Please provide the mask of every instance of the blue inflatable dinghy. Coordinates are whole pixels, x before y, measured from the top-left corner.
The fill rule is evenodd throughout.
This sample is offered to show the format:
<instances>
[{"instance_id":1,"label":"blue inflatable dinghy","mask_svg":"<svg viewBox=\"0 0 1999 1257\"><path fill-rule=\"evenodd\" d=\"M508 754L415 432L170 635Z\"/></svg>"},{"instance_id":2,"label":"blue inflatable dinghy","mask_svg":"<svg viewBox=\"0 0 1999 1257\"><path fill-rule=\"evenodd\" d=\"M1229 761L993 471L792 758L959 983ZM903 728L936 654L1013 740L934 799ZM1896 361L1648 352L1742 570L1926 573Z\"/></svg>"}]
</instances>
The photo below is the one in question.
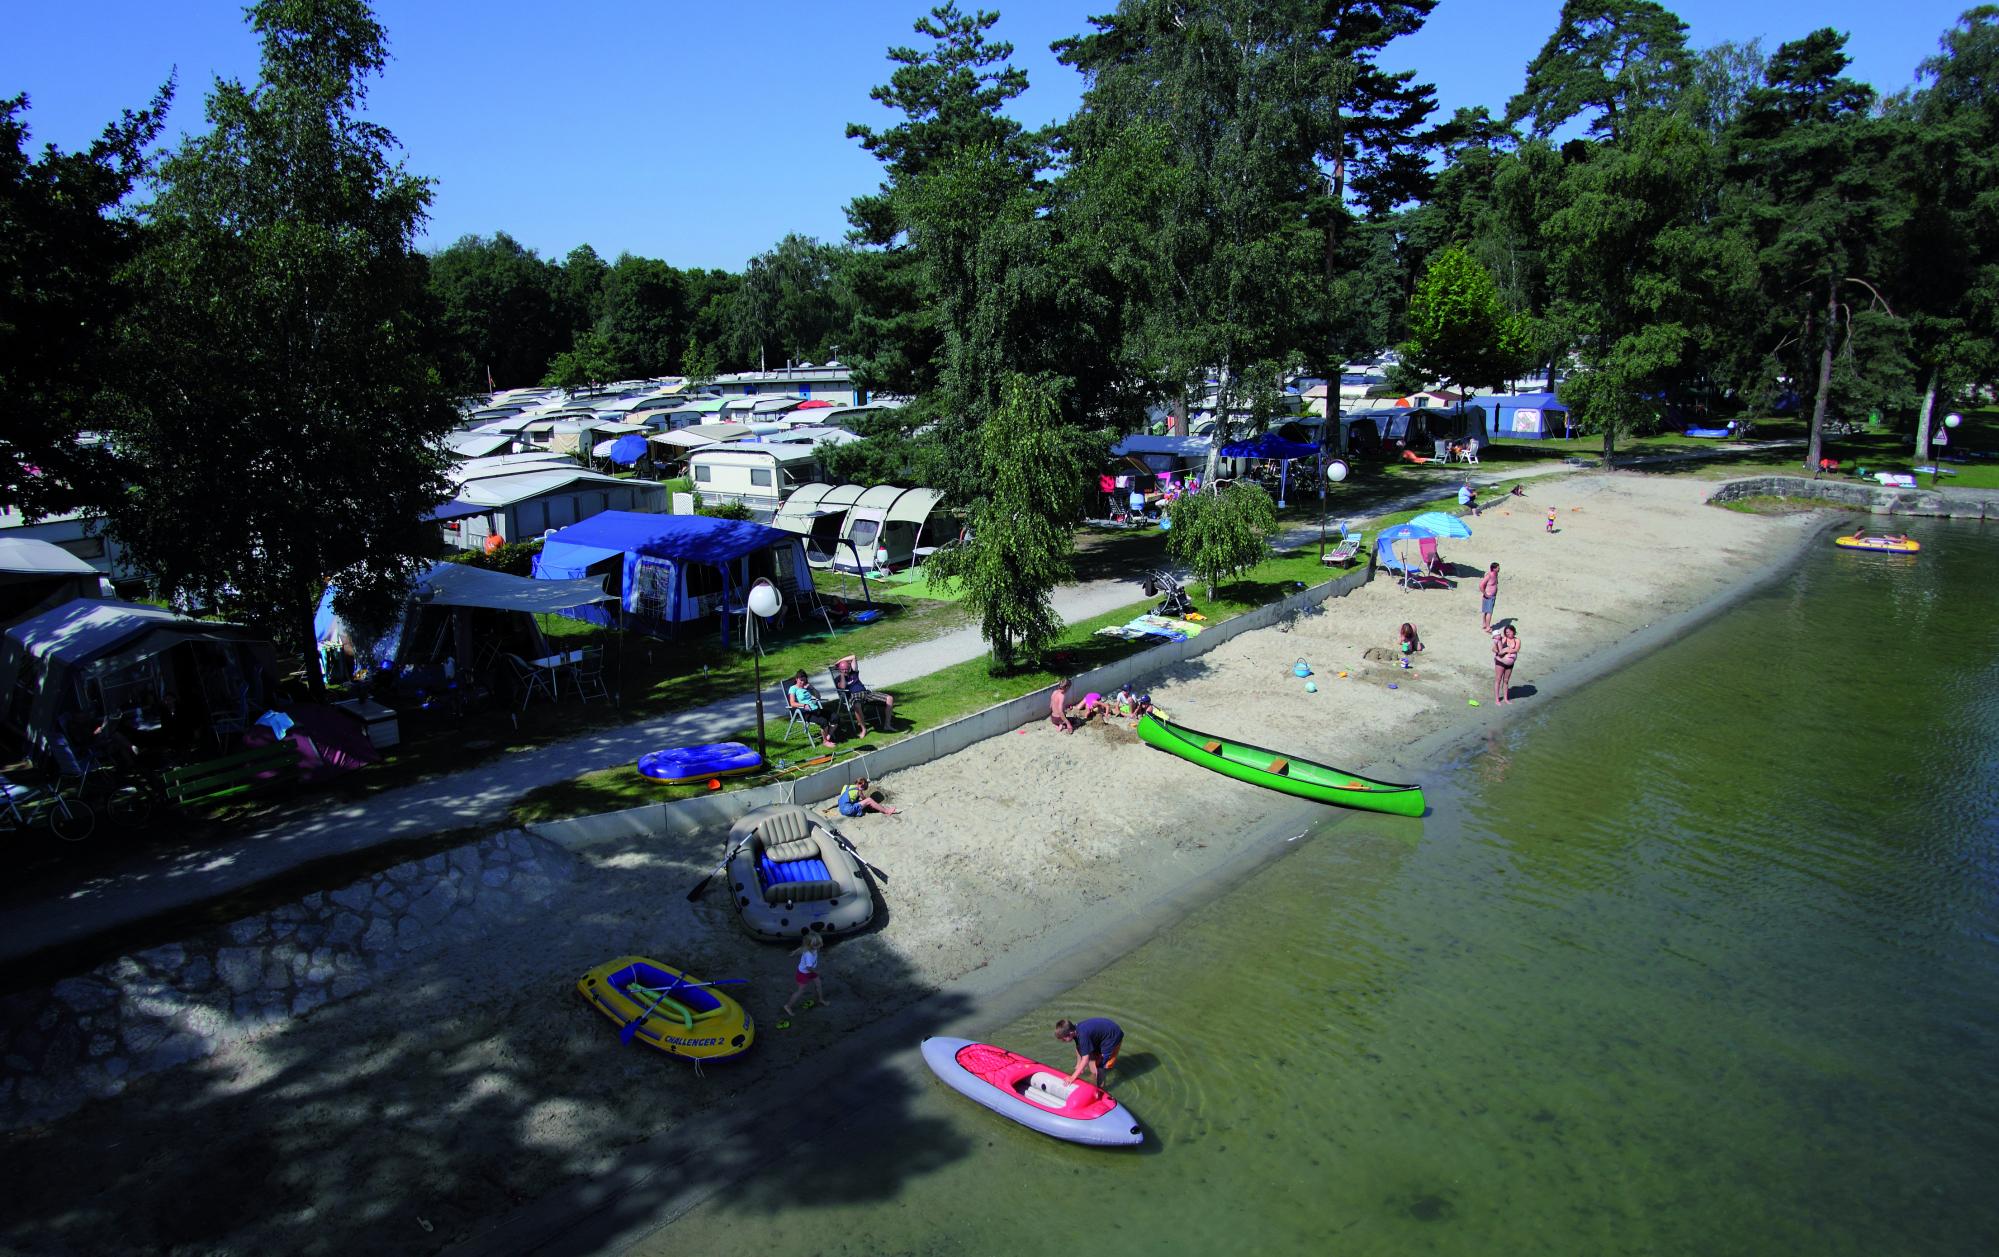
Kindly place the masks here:
<instances>
[{"instance_id":1,"label":"blue inflatable dinghy","mask_svg":"<svg viewBox=\"0 0 1999 1257\"><path fill-rule=\"evenodd\" d=\"M638 770L647 777L670 783L685 783L749 773L762 767L764 761L755 749L741 743L725 742L677 748L667 748L644 755L637 762Z\"/></svg>"}]
</instances>

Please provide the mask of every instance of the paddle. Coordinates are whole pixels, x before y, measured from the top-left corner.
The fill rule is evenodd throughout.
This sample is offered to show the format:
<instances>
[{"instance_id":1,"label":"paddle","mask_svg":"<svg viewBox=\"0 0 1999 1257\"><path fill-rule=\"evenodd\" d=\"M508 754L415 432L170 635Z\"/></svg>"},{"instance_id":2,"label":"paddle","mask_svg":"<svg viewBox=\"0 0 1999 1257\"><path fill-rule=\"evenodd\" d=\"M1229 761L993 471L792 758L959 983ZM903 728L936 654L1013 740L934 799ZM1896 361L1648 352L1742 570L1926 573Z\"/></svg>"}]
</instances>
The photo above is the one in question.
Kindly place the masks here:
<instances>
[{"instance_id":1,"label":"paddle","mask_svg":"<svg viewBox=\"0 0 1999 1257\"><path fill-rule=\"evenodd\" d=\"M834 837L837 843L858 862L877 878L883 881L889 880L888 874L862 857L845 835L828 824L827 829Z\"/></svg>"},{"instance_id":2,"label":"paddle","mask_svg":"<svg viewBox=\"0 0 1999 1257\"><path fill-rule=\"evenodd\" d=\"M697 900L714 877L722 873L738 851L753 837L753 833L745 836L744 839L729 850L715 868L689 891L686 897L689 902Z\"/></svg>"},{"instance_id":3,"label":"paddle","mask_svg":"<svg viewBox=\"0 0 1999 1257\"><path fill-rule=\"evenodd\" d=\"M675 990L744 983L746 979L729 979L689 984L681 977L668 987L658 992L649 1005L620 1029L620 1045L628 1045L636 1035L641 1024Z\"/></svg>"}]
</instances>

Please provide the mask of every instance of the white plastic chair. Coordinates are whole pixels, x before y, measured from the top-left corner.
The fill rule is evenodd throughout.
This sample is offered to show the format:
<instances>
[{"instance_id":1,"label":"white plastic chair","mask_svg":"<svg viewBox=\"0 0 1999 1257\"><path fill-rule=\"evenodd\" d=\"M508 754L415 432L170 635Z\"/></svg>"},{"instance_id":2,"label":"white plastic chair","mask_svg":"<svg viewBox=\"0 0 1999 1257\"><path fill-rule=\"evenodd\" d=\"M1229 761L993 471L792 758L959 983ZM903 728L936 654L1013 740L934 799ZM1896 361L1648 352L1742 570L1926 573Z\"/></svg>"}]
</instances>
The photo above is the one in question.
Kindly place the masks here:
<instances>
[{"instance_id":1,"label":"white plastic chair","mask_svg":"<svg viewBox=\"0 0 1999 1257\"><path fill-rule=\"evenodd\" d=\"M1476 464L1480 461L1478 457L1479 443L1476 438L1469 439L1463 448L1463 460L1470 464Z\"/></svg>"}]
</instances>

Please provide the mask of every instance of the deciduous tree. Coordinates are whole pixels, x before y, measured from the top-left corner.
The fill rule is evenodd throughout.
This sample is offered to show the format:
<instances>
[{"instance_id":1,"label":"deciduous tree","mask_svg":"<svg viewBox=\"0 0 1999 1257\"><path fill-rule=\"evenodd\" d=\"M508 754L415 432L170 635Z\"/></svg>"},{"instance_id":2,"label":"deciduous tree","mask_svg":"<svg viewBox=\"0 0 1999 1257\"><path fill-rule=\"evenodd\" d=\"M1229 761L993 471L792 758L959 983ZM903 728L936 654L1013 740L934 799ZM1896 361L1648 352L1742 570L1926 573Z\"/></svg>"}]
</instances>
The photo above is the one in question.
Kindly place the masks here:
<instances>
[{"instance_id":1,"label":"deciduous tree","mask_svg":"<svg viewBox=\"0 0 1999 1257\"><path fill-rule=\"evenodd\" d=\"M1180 496L1167 509L1172 526L1166 538L1168 556L1191 570L1205 585L1212 600L1222 579L1241 574L1267 557L1277 525L1276 508L1268 493L1259 486L1238 479L1219 486L1215 491Z\"/></svg>"},{"instance_id":2,"label":"deciduous tree","mask_svg":"<svg viewBox=\"0 0 1999 1257\"><path fill-rule=\"evenodd\" d=\"M360 116L367 81L387 58L384 31L362 0L265 0L247 11L263 49L257 82L217 81L207 100L208 132L191 137L164 161L142 268L148 296L137 336L153 375L133 391L117 436L132 465L130 489L112 502L112 528L129 553L168 596L183 597L268 627L282 644L310 653L312 612L325 580L337 573L347 597L366 598L405 582L436 546L421 517L448 495L441 441L457 417L438 373L424 259L412 246L430 198L430 184L392 160L393 136Z\"/></svg>"},{"instance_id":3,"label":"deciduous tree","mask_svg":"<svg viewBox=\"0 0 1999 1257\"><path fill-rule=\"evenodd\" d=\"M977 443L986 486L970 510L971 537L963 544L941 550L929 560L936 580L954 582L963 590L963 601L979 619L996 674L1043 653L1059 634L1063 623L1052 602L1052 590L1069 579L1074 523L1079 518L1085 464L1059 434L1060 403L1050 382L1015 375L1003 381L1001 404L978 429Z\"/></svg>"},{"instance_id":4,"label":"deciduous tree","mask_svg":"<svg viewBox=\"0 0 1999 1257\"><path fill-rule=\"evenodd\" d=\"M146 110L125 114L87 148L70 154L49 145L37 159L28 155L27 97L0 101L0 417L0 506L17 508L29 517L102 503L122 482L111 449L101 443L79 444L79 434L102 421L101 402L127 373L127 359L119 352L118 329L137 292L120 273L139 248L139 224L119 206L148 167L144 149L157 134L171 88L164 88Z\"/></svg>"}]
</instances>

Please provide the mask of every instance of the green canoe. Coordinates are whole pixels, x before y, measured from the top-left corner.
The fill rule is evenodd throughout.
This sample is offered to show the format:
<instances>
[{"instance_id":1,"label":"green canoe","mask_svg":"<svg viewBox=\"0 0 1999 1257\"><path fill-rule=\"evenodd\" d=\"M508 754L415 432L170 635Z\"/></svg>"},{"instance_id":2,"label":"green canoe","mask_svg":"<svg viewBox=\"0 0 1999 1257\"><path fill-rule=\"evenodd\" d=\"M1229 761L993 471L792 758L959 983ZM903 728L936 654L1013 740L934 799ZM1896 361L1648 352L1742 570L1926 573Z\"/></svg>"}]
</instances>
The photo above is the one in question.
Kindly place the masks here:
<instances>
[{"instance_id":1,"label":"green canoe","mask_svg":"<svg viewBox=\"0 0 1999 1257\"><path fill-rule=\"evenodd\" d=\"M1287 757L1268 749L1215 737L1147 714L1139 720L1138 737L1155 747L1212 770L1246 782L1309 799L1353 808L1419 818L1426 808L1420 785L1377 782L1311 761Z\"/></svg>"}]
</instances>

